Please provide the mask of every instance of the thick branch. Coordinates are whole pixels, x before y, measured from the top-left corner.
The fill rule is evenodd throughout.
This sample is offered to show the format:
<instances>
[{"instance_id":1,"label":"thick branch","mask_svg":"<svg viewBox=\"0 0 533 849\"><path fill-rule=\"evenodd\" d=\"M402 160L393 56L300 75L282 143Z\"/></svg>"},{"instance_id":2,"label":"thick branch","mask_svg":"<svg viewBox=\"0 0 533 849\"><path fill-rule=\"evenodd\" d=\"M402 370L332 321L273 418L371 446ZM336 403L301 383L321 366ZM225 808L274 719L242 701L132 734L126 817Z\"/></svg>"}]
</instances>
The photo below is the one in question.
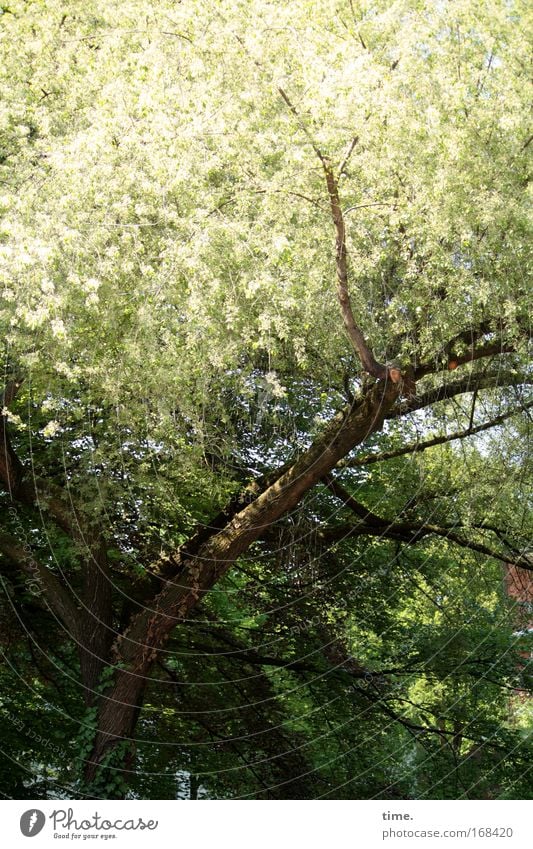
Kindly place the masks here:
<instances>
[{"instance_id":1,"label":"thick branch","mask_svg":"<svg viewBox=\"0 0 533 849\"><path fill-rule=\"evenodd\" d=\"M39 565L25 548L14 542L10 546L10 556L15 558L21 568L32 571L49 606L63 621L71 634L76 634L83 681L88 699L92 699L92 691L98 681L103 663L107 657L113 639L112 618L112 587L108 571L105 537L100 531L89 526L70 498L70 505L65 501L62 490L52 482L37 477L24 467L13 449L8 432L8 419L5 414L0 416L0 482L9 493L12 499L26 506L35 508L47 515L73 540L82 545L86 552L83 565L82 609L78 611L74 602L74 598L49 570ZM16 397L21 381L7 383L3 397L4 407Z\"/></svg>"},{"instance_id":2,"label":"thick branch","mask_svg":"<svg viewBox=\"0 0 533 849\"><path fill-rule=\"evenodd\" d=\"M79 635L80 612L75 605L71 596L52 572L36 560L32 553L6 533L0 531L0 553L18 569L35 583L50 609L64 624L70 635L75 637Z\"/></svg>"},{"instance_id":3,"label":"thick branch","mask_svg":"<svg viewBox=\"0 0 533 849\"><path fill-rule=\"evenodd\" d=\"M143 675L178 621L183 620L197 603L228 570L234 561L279 518L293 508L305 493L334 468L336 462L358 443L382 426L386 413L397 397L398 389L390 382L385 385L378 383L357 404L337 415L317 440L299 459L252 502L239 511L224 527L199 547L197 553L183 563L178 582L168 582L153 603L135 616L129 629L118 642L116 649L118 658L128 663L135 675Z\"/></svg>"}]
</instances>

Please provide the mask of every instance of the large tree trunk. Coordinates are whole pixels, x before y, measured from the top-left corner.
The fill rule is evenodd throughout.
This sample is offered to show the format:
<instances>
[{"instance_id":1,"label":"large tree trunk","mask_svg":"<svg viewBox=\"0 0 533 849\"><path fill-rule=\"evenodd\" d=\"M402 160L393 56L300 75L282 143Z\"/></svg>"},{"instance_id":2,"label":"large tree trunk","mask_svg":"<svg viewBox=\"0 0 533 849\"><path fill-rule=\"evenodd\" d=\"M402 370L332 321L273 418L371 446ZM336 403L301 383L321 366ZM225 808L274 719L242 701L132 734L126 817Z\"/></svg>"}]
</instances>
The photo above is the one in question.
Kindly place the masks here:
<instances>
[{"instance_id":1,"label":"large tree trunk","mask_svg":"<svg viewBox=\"0 0 533 849\"><path fill-rule=\"evenodd\" d=\"M84 795L93 795L97 798L123 798L126 789L128 774L134 768L135 758L135 743L134 734L141 708L145 689L145 678L120 669L116 673L110 690L101 697L97 726L92 751L84 766L83 775L85 788Z\"/></svg>"},{"instance_id":2,"label":"large tree trunk","mask_svg":"<svg viewBox=\"0 0 533 849\"><path fill-rule=\"evenodd\" d=\"M80 664L82 685L84 689L84 699L87 706L94 706L98 700L98 690L103 670L108 665L114 636L112 606L112 583L109 575L105 540L94 535L93 541L84 540L87 550L83 567L83 576L82 607L78 629L78 653Z\"/></svg>"},{"instance_id":3,"label":"large tree trunk","mask_svg":"<svg viewBox=\"0 0 533 849\"><path fill-rule=\"evenodd\" d=\"M199 601L228 570L238 557L278 519L296 506L304 494L333 469L338 461L357 445L382 428L386 415L398 397L399 387L391 381L380 381L359 399L336 416L316 441L282 474L260 494L196 549L194 556L178 552L175 556L175 580L167 580L161 592L139 613L134 616L113 647L114 663L119 665L113 684L101 701L94 745L85 770L86 783L97 792L111 759L114 767L131 770L133 762L133 738L144 689L144 682L154 661L176 624L187 616Z\"/></svg>"}]
</instances>

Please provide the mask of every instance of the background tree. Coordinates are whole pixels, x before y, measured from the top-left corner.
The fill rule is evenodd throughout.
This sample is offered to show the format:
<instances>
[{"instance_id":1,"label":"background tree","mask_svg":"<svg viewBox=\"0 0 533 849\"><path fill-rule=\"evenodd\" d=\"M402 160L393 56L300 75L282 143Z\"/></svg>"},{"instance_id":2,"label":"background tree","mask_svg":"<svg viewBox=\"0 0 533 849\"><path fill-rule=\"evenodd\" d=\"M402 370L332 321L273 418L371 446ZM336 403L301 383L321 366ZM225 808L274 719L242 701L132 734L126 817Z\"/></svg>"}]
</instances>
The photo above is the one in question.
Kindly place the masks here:
<instances>
[{"instance_id":1,"label":"background tree","mask_svg":"<svg viewBox=\"0 0 533 849\"><path fill-rule=\"evenodd\" d=\"M527 126L528 24L524 2L302 2L120 3L92 1L85 5L13 3L2 12L0 258L4 388L0 461L2 511L0 548L6 598L6 717L12 724L7 754L26 746L32 713L51 731L30 747L32 781L16 770L16 792L122 796L127 788L144 795L389 796L524 794L527 790L527 711L510 711L508 694L528 688L523 645L504 597L502 565L531 569L527 480L529 400L526 190L531 136ZM54 753L54 734L66 722L65 749Z\"/></svg>"}]
</instances>

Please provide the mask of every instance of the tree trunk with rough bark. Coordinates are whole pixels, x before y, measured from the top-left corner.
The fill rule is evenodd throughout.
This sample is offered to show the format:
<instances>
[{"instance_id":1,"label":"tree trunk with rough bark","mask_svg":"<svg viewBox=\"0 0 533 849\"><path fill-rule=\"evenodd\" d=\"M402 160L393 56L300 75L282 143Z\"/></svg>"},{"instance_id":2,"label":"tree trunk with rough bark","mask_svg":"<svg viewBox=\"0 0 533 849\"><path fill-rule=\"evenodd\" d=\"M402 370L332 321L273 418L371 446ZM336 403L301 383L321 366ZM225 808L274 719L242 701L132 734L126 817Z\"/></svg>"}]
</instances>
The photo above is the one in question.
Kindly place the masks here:
<instances>
[{"instance_id":1,"label":"tree trunk with rough bark","mask_svg":"<svg viewBox=\"0 0 533 849\"><path fill-rule=\"evenodd\" d=\"M379 381L363 396L333 418L319 438L278 478L199 547L194 556L176 553L174 579L167 580L161 592L139 613L133 616L127 628L116 640L112 650L114 664L119 666L111 685L101 699L94 744L85 768L85 781L88 789L101 784L97 779L99 771L108 769L111 762L115 769L132 769L134 746L134 733L140 710L145 681L156 658L176 625L186 617L217 581L225 575L237 558L277 520L296 506L305 493L321 480L350 451L382 427L386 416L399 395L399 387L391 381Z\"/></svg>"}]
</instances>

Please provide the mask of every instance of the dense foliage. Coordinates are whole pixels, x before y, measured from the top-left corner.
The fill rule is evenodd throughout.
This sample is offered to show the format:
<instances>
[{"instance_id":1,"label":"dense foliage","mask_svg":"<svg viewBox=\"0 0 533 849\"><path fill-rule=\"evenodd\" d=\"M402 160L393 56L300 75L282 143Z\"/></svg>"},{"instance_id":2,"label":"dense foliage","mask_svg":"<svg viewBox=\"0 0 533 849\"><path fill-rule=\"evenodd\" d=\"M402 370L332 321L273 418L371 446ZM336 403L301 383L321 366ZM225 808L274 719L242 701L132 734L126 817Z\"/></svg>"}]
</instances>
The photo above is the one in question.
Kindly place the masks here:
<instances>
[{"instance_id":1,"label":"dense foliage","mask_svg":"<svg viewBox=\"0 0 533 849\"><path fill-rule=\"evenodd\" d=\"M532 571L528 250L530 20L523 0L290 0L187 0L10 1L0 13L0 320L3 405L0 432L1 693L3 733L0 790L7 797L382 798L531 798L530 609L505 593L508 563L526 577Z\"/></svg>"}]
</instances>

